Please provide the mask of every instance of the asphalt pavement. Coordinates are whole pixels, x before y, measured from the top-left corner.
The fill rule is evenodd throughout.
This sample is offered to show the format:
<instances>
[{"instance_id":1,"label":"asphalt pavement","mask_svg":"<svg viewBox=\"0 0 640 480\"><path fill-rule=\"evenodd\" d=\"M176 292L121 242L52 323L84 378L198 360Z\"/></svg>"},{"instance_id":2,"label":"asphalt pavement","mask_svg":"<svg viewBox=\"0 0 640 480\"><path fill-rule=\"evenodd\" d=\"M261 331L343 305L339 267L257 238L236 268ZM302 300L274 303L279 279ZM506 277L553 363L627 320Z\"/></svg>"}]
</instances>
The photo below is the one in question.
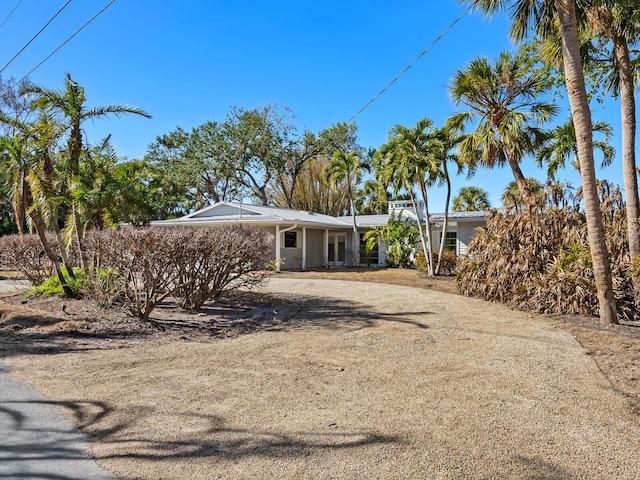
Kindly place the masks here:
<instances>
[{"instance_id":1,"label":"asphalt pavement","mask_svg":"<svg viewBox=\"0 0 640 480\"><path fill-rule=\"evenodd\" d=\"M63 416L57 407L65 407L47 399L39 394L26 383L10 378L6 365L0 359L0 479L85 480L114 480L115 477L97 465L89 454L86 436L74 428ZM0 281L0 291L18 290L25 287L12 281Z\"/></svg>"}]
</instances>

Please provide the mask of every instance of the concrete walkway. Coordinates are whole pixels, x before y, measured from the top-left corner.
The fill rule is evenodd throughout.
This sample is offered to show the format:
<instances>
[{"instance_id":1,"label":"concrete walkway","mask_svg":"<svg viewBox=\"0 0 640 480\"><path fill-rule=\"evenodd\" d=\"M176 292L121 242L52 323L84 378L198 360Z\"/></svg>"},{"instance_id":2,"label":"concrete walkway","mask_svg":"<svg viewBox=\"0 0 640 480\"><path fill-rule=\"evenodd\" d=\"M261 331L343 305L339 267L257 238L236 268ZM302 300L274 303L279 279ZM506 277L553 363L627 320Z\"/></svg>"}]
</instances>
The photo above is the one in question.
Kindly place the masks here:
<instances>
[{"instance_id":1,"label":"concrete walkway","mask_svg":"<svg viewBox=\"0 0 640 480\"><path fill-rule=\"evenodd\" d=\"M40 395L27 384L10 378L6 366L0 360L0 479L101 480L116 479L100 467L89 455L85 436L73 428L64 418L54 402L48 400ZM10 281L2 280L0 284L0 292L17 292L22 291L30 285L24 281Z\"/></svg>"}]
</instances>

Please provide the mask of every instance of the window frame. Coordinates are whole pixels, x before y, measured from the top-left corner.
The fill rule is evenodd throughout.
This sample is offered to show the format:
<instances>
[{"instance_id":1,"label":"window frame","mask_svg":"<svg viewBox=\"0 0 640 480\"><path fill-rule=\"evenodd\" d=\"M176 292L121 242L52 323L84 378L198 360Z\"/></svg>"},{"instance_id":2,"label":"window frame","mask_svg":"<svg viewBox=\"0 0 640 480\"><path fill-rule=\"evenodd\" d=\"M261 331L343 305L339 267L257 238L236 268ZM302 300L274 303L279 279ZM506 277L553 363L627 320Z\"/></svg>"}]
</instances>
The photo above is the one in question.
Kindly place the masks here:
<instances>
[{"instance_id":1,"label":"window frame","mask_svg":"<svg viewBox=\"0 0 640 480\"><path fill-rule=\"evenodd\" d=\"M293 249L298 248L298 243L297 239L298 239L297 231L285 231L287 232L283 232L284 236L283 244L283 248L291 248ZM290 240L293 239L293 246L289 245L291 244Z\"/></svg>"}]
</instances>

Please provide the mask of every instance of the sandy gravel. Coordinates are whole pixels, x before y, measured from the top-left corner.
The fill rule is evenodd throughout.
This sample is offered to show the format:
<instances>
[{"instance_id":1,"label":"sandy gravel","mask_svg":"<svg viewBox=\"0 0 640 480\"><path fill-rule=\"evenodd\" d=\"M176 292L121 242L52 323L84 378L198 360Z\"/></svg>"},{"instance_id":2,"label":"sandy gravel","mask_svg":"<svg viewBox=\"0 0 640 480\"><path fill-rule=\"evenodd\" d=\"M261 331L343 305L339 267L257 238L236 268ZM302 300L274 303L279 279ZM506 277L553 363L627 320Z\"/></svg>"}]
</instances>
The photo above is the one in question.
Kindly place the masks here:
<instances>
[{"instance_id":1,"label":"sandy gravel","mask_svg":"<svg viewBox=\"0 0 640 480\"><path fill-rule=\"evenodd\" d=\"M639 479L640 420L624 397L616 392L581 345L571 335L539 317L460 296L418 289L380 284L275 277L266 289L287 301L287 308L272 314L283 323L267 331L209 343L169 341L147 343L129 348L35 356L16 356L6 359L16 376L25 378L48 397L69 402L68 414L92 439L92 450L101 465L124 478L255 479L391 479L504 478L527 479Z\"/></svg>"}]
</instances>

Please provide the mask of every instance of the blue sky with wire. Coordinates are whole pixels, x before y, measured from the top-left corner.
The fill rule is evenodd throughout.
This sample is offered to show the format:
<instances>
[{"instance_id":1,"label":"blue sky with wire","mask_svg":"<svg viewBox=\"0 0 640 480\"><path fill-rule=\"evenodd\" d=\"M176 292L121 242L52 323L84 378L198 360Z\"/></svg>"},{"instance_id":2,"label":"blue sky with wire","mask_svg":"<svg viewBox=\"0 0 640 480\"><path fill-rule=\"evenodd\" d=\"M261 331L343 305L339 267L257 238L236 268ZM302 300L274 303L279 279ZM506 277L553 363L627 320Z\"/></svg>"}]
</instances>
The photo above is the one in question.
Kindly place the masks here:
<instances>
[{"instance_id":1,"label":"blue sky with wire","mask_svg":"<svg viewBox=\"0 0 640 480\"><path fill-rule=\"evenodd\" d=\"M297 1L245 2L190 0L179 2L162 0L116 1L29 76L33 82L51 88L62 88L66 71L87 90L88 106L124 103L139 106L154 116L152 120L132 117L98 121L87 126L88 139L94 143L110 133L118 154L131 158L141 158L155 137L181 126L187 130L208 120L224 120L227 111L234 105L249 109L274 103L292 109L298 129L316 131L348 120L372 99L466 10L455 0L426 1L400 0L396 2L373 0L302 2ZM494 57L501 51L514 49L509 41L507 19L501 15L489 20L475 14L467 14L391 87L356 118L361 146L380 147L395 124L411 126L424 117L432 118L439 127L455 109L446 88L454 72L478 56ZM24 76L110 2L106 0L72 0L49 25L2 73L3 78ZM0 61L1 69L69 0L15 0L0 3L0 41L3 45ZM509 169L479 172L470 180L464 175L454 178L454 191L469 184L487 189L493 206L500 206L500 192L513 178ZM613 143L619 151L618 107L612 102L595 110L594 118L611 122L617 132ZM444 209L444 187L430 190L434 210ZM619 160L602 174L619 181ZM543 178L545 173L528 163L524 174ZM569 168L560 174L578 186L578 175ZM570 115L565 109L558 118L563 121Z\"/></svg>"}]
</instances>

